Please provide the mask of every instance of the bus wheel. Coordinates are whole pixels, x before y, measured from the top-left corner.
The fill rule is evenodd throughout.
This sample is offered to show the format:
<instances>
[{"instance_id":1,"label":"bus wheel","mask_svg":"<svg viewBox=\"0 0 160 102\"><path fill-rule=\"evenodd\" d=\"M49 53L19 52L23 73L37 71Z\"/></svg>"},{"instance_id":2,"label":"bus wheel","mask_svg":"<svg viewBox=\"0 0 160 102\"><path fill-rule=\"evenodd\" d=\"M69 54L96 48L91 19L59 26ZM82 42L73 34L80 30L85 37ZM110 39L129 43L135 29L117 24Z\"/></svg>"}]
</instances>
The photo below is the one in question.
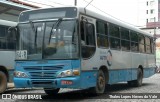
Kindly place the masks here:
<instances>
[{"instance_id":1,"label":"bus wheel","mask_svg":"<svg viewBox=\"0 0 160 102\"><path fill-rule=\"evenodd\" d=\"M138 69L137 76L137 80L129 81L128 82L129 87L130 86L134 86L138 87L142 85L143 75L143 73L141 69L139 67Z\"/></svg>"},{"instance_id":2,"label":"bus wheel","mask_svg":"<svg viewBox=\"0 0 160 102\"><path fill-rule=\"evenodd\" d=\"M105 76L103 71L101 70L99 70L97 77L96 87L91 88L89 89L90 91L89 92L96 95L103 94L105 90L106 82Z\"/></svg>"},{"instance_id":3,"label":"bus wheel","mask_svg":"<svg viewBox=\"0 0 160 102\"><path fill-rule=\"evenodd\" d=\"M54 95L58 94L58 93L60 89L60 88L53 89L45 88L44 89L45 93L48 95Z\"/></svg>"},{"instance_id":4,"label":"bus wheel","mask_svg":"<svg viewBox=\"0 0 160 102\"><path fill-rule=\"evenodd\" d=\"M7 78L4 72L0 71L0 93L2 93L6 90L7 86Z\"/></svg>"},{"instance_id":5,"label":"bus wheel","mask_svg":"<svg viewBox=\"0 0 160 102\"><path fill-rule=\"evenodd\" d=\"M134 86L138 86L137 87L142 85L143 75L143 73L141 69L139 68L138 69L137 80L135 80L134 84L136 85Z\"/></svg>"}]
</instances>

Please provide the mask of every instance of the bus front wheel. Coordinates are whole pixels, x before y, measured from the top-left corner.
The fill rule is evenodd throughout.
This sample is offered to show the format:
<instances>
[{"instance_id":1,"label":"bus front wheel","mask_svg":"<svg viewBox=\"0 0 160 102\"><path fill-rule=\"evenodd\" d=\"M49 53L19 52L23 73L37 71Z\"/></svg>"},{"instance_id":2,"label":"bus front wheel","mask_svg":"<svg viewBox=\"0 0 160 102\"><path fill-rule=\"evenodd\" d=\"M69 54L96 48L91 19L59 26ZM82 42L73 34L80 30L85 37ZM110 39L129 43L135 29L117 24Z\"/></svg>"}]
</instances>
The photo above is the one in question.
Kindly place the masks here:
<instances>
[{"instance_id":1,"label":"bus front wheel","mask_svg":"<svg viewBox=\"0 0 160 102\"><path fill-rule=\"evenodd\" d=\"M103 94L105 90L106 82L105 75L103 71L101 70L99 70L97 76L97 78L96 87L91 88L89 89L90 91L89 92L93 94L100 95L98 94Z\"/></svg>"},{"instance_id":2,"label":"bus front wheel","mask_svg":"<svg viewBox=\"0 0 160 102\"><path fill-rule=\"evenodd\" d=\"M7 77L4 72L0 71L0 93L2 93L6 90L7 86Z\"/></svg>"},{"instance_id":3,"label":"bus front wheel","mask_svg":"<svg viewBox=\"0 0 160 102\"><path fill-rule=\"evenodd\" d=\"M44 88L45 93L48 95L54 95L58 94L59 90L60 90L60 88L52 89Z\"/></svg>"}]
</instances>

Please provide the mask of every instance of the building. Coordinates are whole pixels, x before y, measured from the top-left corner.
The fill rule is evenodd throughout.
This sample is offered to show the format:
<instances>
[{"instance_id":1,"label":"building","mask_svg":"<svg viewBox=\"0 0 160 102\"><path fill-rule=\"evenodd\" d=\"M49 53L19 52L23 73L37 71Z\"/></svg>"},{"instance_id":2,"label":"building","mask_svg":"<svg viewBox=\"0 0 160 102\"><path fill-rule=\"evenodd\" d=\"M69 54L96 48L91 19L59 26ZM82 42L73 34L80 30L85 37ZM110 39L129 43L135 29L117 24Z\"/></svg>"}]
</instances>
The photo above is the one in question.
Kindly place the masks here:
<instances>
[{"instance_id":1,"label":"building","mask_svg":"<svg viewBox=\"0 0 160 102\"><path fill-rule=\"evenodd\" d=\"M36 6L27 4L28 3L24 3L17 0L0 0L0 20L4 20L17 22L18 20L18 19L20 12L24 11L25 10L35 9L39 7Z\"/></svg>"},{"instance_id":2,"label":"building","mask_svg":"<svg viewBox=\"0 0 160 102\"><path fill-rule=\"evenodd\" d=\"M159 68L160 66L160 0L139 0L139 20L141 25L140 28L145 31L153 35L157 38L156 41L156 63ZM143 25L145 26L142 26Z\"/></svg>"}]
</instances>

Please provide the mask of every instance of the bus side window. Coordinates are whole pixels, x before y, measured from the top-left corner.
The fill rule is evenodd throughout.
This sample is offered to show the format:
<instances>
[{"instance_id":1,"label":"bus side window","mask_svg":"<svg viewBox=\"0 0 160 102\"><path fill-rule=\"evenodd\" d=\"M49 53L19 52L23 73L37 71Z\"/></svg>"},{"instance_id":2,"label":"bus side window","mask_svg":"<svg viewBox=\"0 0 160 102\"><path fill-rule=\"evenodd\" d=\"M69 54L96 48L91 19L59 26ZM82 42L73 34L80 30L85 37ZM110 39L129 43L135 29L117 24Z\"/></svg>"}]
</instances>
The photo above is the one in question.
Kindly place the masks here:
<instances>
[{"instance_id":1,"label":"bus side window","mask_svg":"<svg viewBox=\"0 0 160 102\"><path fill-rule=\"evenodd\" d=\"M85 33L84 29L85 27L85 22L81 21L81 44L84 45L85 45Z\"/></svg>"},{"instance_id":2,"label":"bus side window","mask_svg":"<svg viewBox=\"0 0 160 102\"><path fill-rule=\"evenodd\" d=\"M82 20L81 25L81 44L84 45L90 45L95 46L95 42L94 29L94 25L90 23L86 22L83 22Z\"/></svg>"},{"instance_id":3,"label":"bus side window","mask_svg":"<svg viewBox=\"0 0 160 102\"><path fill-rule=\"evenodd\" d=\"M95 43L95 39L94 32L94 28L93 24L88 23L86 26L86 44L89 45L93 45L94 47Z\"/></svg>"},{"instance_id":4,"label":"bus side window","mask_svg":"<svg viewBox=\"0 0 160 102\"><path fill-rule=\"evenodd\" d=\"M92 56L95 52L95 48L96 50L95 45L95 31L94 33L95 29L94 31L94 25L90 23L82 21L81 24L81 42L82 48L81 46L82 50L82 57L84 58L88 58Z\"/></svg>"}]
</instances>

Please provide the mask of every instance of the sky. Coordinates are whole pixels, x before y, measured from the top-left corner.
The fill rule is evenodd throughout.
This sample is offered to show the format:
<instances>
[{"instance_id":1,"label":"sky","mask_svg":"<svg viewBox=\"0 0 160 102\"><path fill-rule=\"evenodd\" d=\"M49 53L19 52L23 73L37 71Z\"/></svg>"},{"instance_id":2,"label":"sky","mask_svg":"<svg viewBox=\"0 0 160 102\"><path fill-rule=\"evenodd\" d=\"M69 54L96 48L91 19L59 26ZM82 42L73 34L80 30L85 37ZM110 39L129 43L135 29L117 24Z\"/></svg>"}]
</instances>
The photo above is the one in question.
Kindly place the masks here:
<instances>
[{"instance_id":1,"label":"sky","mask_svg":"<svg viewBox=\"0 0 160 102\"><path fill-rule=\"evenodd\" d=\"M104 15L108 14L109 15L116 18L117 19L127 23L135 26L139 26L138 21L139 23L138 19L139 11L138 12L140 5L139 7L139 3L138 5L139 0L92 0L77 0L77 6L86 7L87 5L87 9L89 9L101 14ZM42 7L46 8L47 7L51 7L68 6L74 6L74 4L75 0L20 0L23 1L29 1L31 3L39 5ZM92 1L90 5L88 7L87 4L91 1ZM41 5L44 4L46 5ZM99 9L101 10L98 10ZM102 11L104 12L101 12Z\"/></svg>"}]
</instances>

